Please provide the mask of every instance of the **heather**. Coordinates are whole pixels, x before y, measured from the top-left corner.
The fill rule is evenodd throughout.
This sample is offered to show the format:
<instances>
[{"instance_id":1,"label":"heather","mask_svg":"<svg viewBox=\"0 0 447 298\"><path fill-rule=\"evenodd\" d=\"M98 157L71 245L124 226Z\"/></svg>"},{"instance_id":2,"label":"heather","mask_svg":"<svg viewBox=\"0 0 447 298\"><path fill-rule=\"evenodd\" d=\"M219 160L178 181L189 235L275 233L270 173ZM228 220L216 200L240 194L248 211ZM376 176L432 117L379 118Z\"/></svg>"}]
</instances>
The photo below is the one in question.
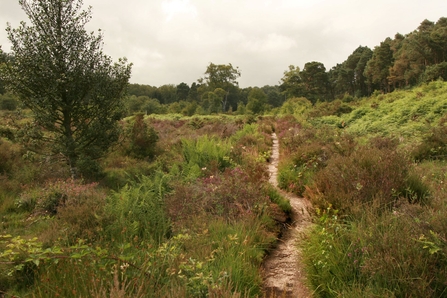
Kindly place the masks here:
<instances>
[{"instance_id":1,"label":"heather","mask_svg":"<svg viewBox=\"0 0 447 298\"><path fill-rule=\"evenodd\" d=\"M120 297L215 297L256 296L261 294L262 280L259 269L264 256L273 246L281 227L272 219L272 212L281 212L276 202L287 211L290 206L268 186L265 168L271 144L272 119L268 118L254 122L246 122L244 117L148 117L138 114L121 122L122 132L119 143L103 158L86 168L82 179L72 180L68 171L58 175L45 169L63 167L64 161L57 156L44 159L37 155L32 159L23 159L24 149L13 142L2 139L3 154L16 163L2 163L1 202L2 229L0 243L2 248L0 286L2 292L12 295L43 297L103 297L107 296Z\"/></svg>"},{"instance_id":2,"label":"heather","mask_svg":"<svg viewBox=\"0 0 447 298\"><path fill-rule=\"evenodd\" d=\"M284 189L304 196L313 203L315 225L300 246L303 252L309 286L314 289L314 297L443 297L447 290L445 276L446 247L445 202L445 119L445 83L439 81L430 83L408 91L399 91L355 100L349 103L353 111L341 115L333 114L327 115L328 104L317 104L306 112L305 120L298 123L289 117L282 118L289 123L279 132L282 151L280 164L279 183Z\"/></svg>"}]
</instances>

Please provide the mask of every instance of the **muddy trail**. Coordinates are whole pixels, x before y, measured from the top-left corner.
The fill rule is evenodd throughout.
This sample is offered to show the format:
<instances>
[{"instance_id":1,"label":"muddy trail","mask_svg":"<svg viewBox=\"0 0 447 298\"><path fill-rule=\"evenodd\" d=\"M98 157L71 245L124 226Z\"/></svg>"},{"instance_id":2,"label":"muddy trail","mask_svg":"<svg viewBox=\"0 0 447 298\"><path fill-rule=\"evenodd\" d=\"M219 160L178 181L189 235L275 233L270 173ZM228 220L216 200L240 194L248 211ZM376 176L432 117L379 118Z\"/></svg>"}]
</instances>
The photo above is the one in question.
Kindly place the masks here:
<instances>
[{"instance_id":1,"label":"muddy trail","mask_svg":"<svg viewBox=\"0 0 447 298\"><path fill-rule=\"evenodd\" d=\"M271 161L268 168L270 176L269 182L279 190L282 196L289 199L292 207L291 222L283 233L276 248L271 252L264 262L263 266L264 288L265 298L285 298L312 297L311 292L305 284L304 266L300 261L301 257L301 253L297 247L298 242L303 239L304 233L309 227L311 223L311 218L309 212L312 204L305 199L279 189L277 179L278 171L279 149L279 145L277 137L275 133L272 134L273 143Z\"/></svg>"}]
</instances>

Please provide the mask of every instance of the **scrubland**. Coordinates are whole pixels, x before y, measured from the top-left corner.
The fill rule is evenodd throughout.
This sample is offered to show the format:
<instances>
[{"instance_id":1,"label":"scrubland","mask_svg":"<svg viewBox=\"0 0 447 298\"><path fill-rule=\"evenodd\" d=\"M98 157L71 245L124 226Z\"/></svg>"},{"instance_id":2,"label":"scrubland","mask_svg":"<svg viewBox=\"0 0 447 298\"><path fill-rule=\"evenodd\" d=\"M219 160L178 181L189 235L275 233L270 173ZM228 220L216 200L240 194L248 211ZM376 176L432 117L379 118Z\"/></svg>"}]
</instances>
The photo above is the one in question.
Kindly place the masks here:
<instances>
[{"instance_id":1,"label":"scrubland","mask_svg":"<svg viewBox=\"0 0 447 298\"><path fill-rule=\"evenodd\" d=\"M309 104L305 99L292 99L263 116L223 115L185 117L178 115L134 115L121 121L122 134L118 143L100 160L81 163L83 179L72 180L63 156L35 154L33 148L45 153L43 145L28 136L35 133L27 111L2 111L0 130L0 294L10 297L262 297L261 263L264 257L275 245L284 223L278 220L288 214L290 206L268 183L266 167L270 154L272 132L276 132L280 141L279 187L307 198L313 203L314 225L301 243L309 286L317 297L441 297L447 294L447 263L446 144L447 83L433 82L413 89L373 95L367 98Z\"/></svg>"}]
</instances>

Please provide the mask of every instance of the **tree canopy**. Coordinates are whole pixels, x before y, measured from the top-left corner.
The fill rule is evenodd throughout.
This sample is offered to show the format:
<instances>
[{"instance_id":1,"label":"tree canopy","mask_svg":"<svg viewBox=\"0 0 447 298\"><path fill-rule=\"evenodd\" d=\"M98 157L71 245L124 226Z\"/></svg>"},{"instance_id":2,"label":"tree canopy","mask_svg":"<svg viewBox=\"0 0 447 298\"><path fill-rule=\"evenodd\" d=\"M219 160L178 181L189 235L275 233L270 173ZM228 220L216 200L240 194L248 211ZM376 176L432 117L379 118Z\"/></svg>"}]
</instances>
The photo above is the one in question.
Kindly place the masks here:
<instances>
[{"instance_id":1,"label":"tree canopy","mask_svg":"<svg viewBox=\"0 0 447 298\"><path fill-rule=\"evenodd\" d=\"M242 75L238 67L233 67L231 63L227 64L218 64L210 63L206 69L204 78L199 79L199 83L205 83L209 87L210 91L214 91L218 88L222 89L226 92L223 96L221 100L222 107L222 111L226 111L229 95L231 90L237 88L238 84L237 79Z\"/></svg>"},{"instance_id":2,"label":"tree canopy","mask_svg":"<svg viewBox=\"0 0 447 298\"><path fill-rule=\"evenodd\" d=\"M33 111L37 125L46 130L45 138L53 144L53 153L62 154L66 157L72 171L72 175L76 176L79 160L95 160L117 139L119 129L117 121L122 116L123 108L122 99L131 74L131 66L124 57L114 64L111 58L102 52L103 38L100 29L96 36L94 32L88 33L84 27L91 18L91 7L82 11L83 0L20 0L19 3L33 25L29 26L23 21L19 27L14 29L8 24L6 31L11 42L14 61L3 65L0 74L1 78L10 90L19 96L25 106Z\"/></svg>"}]
</instances>

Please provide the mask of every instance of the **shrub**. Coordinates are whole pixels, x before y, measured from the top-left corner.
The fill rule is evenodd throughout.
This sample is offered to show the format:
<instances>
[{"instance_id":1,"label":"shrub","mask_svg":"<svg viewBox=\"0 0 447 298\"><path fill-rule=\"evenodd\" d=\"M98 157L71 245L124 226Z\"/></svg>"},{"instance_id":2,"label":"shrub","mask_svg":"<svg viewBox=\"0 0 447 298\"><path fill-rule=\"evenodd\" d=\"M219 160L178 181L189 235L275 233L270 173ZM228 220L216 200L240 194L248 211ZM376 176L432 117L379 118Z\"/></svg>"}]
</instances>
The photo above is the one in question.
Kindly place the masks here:
<instances>
[{"instance_id":1,"label":"shrub","mask_svg":"<svg viewBox=\"0 0 447 298\"><path fill-rule=\"evenodd\" d=\"M83 239L92 242L97 241L101 239L103 230L101 221L104 216L104 208L106 201L106 194L104 190L99 188L95 182L90 184L80 185L74 186L72 183L73 189L66 192L68 197L72 197L66 203L57 207L57 215L55 219L50 222L49 227L40 235L40 239L47 245L53 245L62 239L69 245L74 245L78 239ZM78 189L76 192L80 192L77 199L73 199L74 195L69 193L73 191L75 186Z\"/></svg>"},{"instance_id":2,"label":"shrub","mask_svg":"<svg viewBox=\"0 0 447 298\"><path fill-rule=\"evenodd\" d=\"M329 204L344 212L352 212L360 205L371 203L375 201L382 207L386 206L393 202L396 198L396 192L400 189L404 188L406 179L408 172L408 162L400 155L394 151L370 147L362 146L349 156L336 156L330 159L326 167L316 174L315 180L315 184L309 188L306 194L316 205L323 208Z\"/></svg>"},{"instance_id":3,"label":"shrub","mask_svg":"<svg viewBox=\"0 0 447 298\"><path fill-rule=\"evenodd\" d=\"M424 137L421 144L415 148L412 154L416 161L420 161L430 159L447 159L447 127L446 123L447 121L447 117L444 117L441 121L439 126L432 128L430 133Z\"/></svg>"},{"instance_id":4,"label":"shrub","mask_svg":"<svg viewBox=\"0 0 447 298\"><path fill-rule=\"evenodd\" d=\"M18 167L20 160L21 151L19 146L12 143L11 142L0 139L0 174L11 174L14 167Z\"/></svg>"},{"instance_id":5,"label":"shrub","mask_svg":"<svg viewBox=\"0 0 447 298\"><path fill-rule=\"evenodd\" d=\"M80 205L90 197L95 191L97 184L98 183L84 184L76 180L68 179L70 180L63 180L49 181L41 188L32 188L22 193L15 203L18 209L23 209L27 211L32 211L36 206L41 211L54 216L57 212L59 207L70 205Z\"/></svg>"},{"instance_id":6,"label":"shrub","mask_svg":"<svg viewBox=\"0 0 447 298\"><path fill-rule=\"evenodd\" d=\"M154 157L156 143L159 137L153 127L149 127L144 120L144 114L136 114L135 117L134 122L127 134L128 134L129 142L127 152L130 156L138 158L146 158L146 157L150 159Z\"/></svg>"},{"instance_id":7,"label":"shrub","mask_svg":"<svg viewBox=\"0 0 447 298\"><path fill-rule=\"evenodd\" d=\"M176 227L185 227L189 225L194 225L195 220L201 217L204 222L206 218L220 218L230 222L244 218L255 217L261 214L267 206L268 201L268 197L264 192L262 188L262 180L255 180L239 167L232 169L227 169L221 174L218 173L207 177L198 179L193 184L178 184L174 186L174 191L168 196L167 201L170 217L173 221Z\"/></svg>"}]
</instances>

